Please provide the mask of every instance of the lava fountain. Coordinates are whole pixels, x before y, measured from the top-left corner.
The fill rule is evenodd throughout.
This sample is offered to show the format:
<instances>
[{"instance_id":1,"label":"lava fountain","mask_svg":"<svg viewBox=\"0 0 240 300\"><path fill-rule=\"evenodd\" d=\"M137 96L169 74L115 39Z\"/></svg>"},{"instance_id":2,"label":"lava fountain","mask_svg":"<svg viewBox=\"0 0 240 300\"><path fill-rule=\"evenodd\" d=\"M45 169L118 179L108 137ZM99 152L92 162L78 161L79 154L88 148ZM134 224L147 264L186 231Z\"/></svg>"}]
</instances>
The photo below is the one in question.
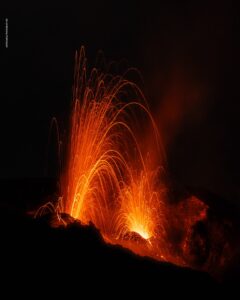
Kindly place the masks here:
<instances>
[{"instance_id":1,"label":"lava fountain","mask_svg":"<svg viewBox=\"0 0 240 300\"><path fill-rule=\"evenodd\" d=\"M93 223L108 240L117 239L132 231L138 234L143 238L147 240L156 235L161 215L161 200L157 191L152 188L154 179L153 172L148 170L147 159L145 159L135 132L137 126L132 122L133 116L136 109L146 114L152 124L154 135L158 134L154 121L147 107L145 99L141 91L136 84L127 80L122 76L114 76L102 73L94 68L88 78L84 48L82 46L80 53L76 55L76 65L74 75L73 97L67 158L61 182L63 205L63 212L70 214L74 218L79 220L84 224Z\"/></svg>"},{"instance_id":2,"label":"lava fountain","mask_svg":"<svg viewBox=\"0 0 240 300\"><path fill-rule=\"evenodd\" d=\"M128 184L121 190L119 198L120 202L120 208L118 217L119 219L119 231L121 236L123 236L130 232L134 232L138 233L141 237L147 240L157 235L157 230L158 228L161 210L161 198L159 193L155 190L153 185L154 183L154 174L147 171L144 171L130 179L130 183Z\"/></svg>"},{"instance_id":3,"label":"lava fountain","mask_svg":"<svg viewBox=\"0 0 240 300\"><path fill-rule=\"evenodd\" d=\"M126 79L126 74L114 76L94 68L89 73L87 69L85 51L82 47L76 57L74 76L73 96L68 135L66 143L58 143L63 146L64 154L60 153L61 162L60 191L59 199L55 205L51 202L44 205L37 211L37 215L42 216L48 209L54 216L50 225L54 227L61 225L66 226L75 219L86 225L92 222L99 231L106 242L121 245L142 256L149 256L155 259L167 261L179 265L188 266L213 273L221 272L233 257L229 252L234 248L235 238L229 239L228 231L233 237L237 236L232 221L226 217L225 222L213 212L210 206L202 199L187 193L180 194L171 201L171 194L163 179L165 155L161 145L161 138L150 112L143 94L137 84ZM52 124L57 124L55 118ZM142 117L144 122L139 123Z\"/></svg>"}]
</instances>

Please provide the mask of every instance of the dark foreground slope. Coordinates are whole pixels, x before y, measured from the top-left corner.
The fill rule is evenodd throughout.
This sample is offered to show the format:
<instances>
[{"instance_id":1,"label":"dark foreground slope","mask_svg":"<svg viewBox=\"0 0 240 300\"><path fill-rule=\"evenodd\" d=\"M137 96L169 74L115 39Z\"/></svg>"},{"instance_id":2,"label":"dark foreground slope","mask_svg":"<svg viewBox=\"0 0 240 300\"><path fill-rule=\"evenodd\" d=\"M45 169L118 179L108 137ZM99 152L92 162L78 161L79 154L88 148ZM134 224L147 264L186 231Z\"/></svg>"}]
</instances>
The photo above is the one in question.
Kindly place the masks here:
<instances>
[{"instance_id":1,"label":"dark foreground slope","mask_svg":"<svg viewBox=\"0 0 240 300\"><path fill-rule=\"evenodd\" d=\"M51 228L46 219L34 219L26 214L25 210L28 204L21 208L18 202L24 194L18 193L19 197L16 201L17 194L13 185L9 193L13 195L13 200L9 203L10 198L9 194L5 196L8 201L1 201L1 244L2 272L4 279L2 287L10 285L8 292L17 290L32 294L32 290L36 292L52 290L57 293L66 290L80 295L86 289L90 296L96 292L100 295L112 295L112 289L117 294L125 294L131 292L136 296L146 292L150 295L156 293L161 294L161 290L166 289L176 292L189 293L193 287L198 293L210 289L219 290L219 285L207 273L199 272L189 269L177 267L171 264L158 262L135 255L129 251L118 246L107 245L94 227L85 227L76 222L66 228ZM28 187L31 197L35 188L33 183ZM8 189L4 186L6 194Z\"/></svg>"},{"instance_id":2,"label":"dark foreground slope","mask_svg":"<svg viewBox=\"0 0 240 300\"><path fill-rule=\"evenodd\" d=\"M94 289L95 284L99 284L106 289L109 284L112 287L124 289L136 289L136 292L142 290L151 290L159 289L167 284L172 284L175 286L189 284L197 286L200 284L205 287L215 285L212 279L206 274L174 266L170 264L159 263L147 258L143 258L135 255L129 251L118 246L114 246L105 244L97 230L91 226L82 226L78 223L75 223L66 228L51 228L48 224L45 219L34 220L27 217L19 216L14 218L10 215L5 224L5 231L2 237L5 262L10 281L20 278L25 278L26 286L34 284L41 286L52 282L56 280L63 285L68 284L73 285L77 284L78 288L85 288L87 284L91 283Z\"/></svg>"}]
</instances>

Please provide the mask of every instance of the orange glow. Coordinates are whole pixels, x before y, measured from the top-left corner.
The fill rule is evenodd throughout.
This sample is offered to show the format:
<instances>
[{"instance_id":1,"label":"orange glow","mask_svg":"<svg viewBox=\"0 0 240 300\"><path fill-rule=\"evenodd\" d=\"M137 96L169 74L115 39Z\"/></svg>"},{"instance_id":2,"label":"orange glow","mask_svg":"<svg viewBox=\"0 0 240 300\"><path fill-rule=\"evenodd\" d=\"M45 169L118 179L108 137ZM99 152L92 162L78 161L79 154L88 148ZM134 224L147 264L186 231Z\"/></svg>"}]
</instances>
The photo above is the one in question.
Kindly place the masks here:
<instances>
[{"instance_id":1,"label":"orange glow","mask_svg":"<svg viewBox=\"0 0 240 300\"><path fill-rule=\"evenodd\" d=\"M145 100L139 88L133 83L119 76L104 75L94 68L87 79L84 48L81 48L80 55L76 57L76 62L74 94L70 128L70 137L66 168L63 175L62 184L64 207L64 211L85 224L91 222L104 233L109 232L118 235L131 230L138 233L146 239L153 237L156 223L156 211L158 199L157 193L152 191L148 173L144 171L145 163L141 150L130 121L131 115L131 107L136 107L147 114L154 125L153 119L144 104Z\"/></svg>"},{"instance_id":2,"label":"orange glow","mask_svg":"<svg viewBox=\"0 0 240 300\"><path fill-rule=\"evenodd\" d=\"M137 85L121 76L113 76L109 74L104 74L94 67L88 76L84 47L76 56L76 65L74 75L73 97L70 123L64 167L61 178L61 193L59 202L55 208L57 212L57 221L61 221L61 213L65 213L85 224L93 223L99 230L106 242L121 245L130 249L139 255L150 256L156 259L168 261L180 265L188 266L190 253L195 258L191 251L191 234L197 222L206 220L207 206L196 197L174 205L166 202L167 188L161 178L165 157L163 149L159 147L162 143L154 121L149 111L145 98ZM152 129L142 134L142 126L132 121L136 119L136 113L142 113L148 120L147 128ZM53 209L52 205L48 204L38 211L40 215L47 209Z\"/></svg>"},{"instance_id":3,"label":"orange glow","mask_svg":"<svg viewBox=\"0 0 240 300\"><path fill-rule=\"evenodd\" d=\"M147 240L157 235L157 228L161 214L160 208L161 200L158 192L154 190L153 181L153 175L149 172L142 172L138 176L131 178L130 184L126 186L121 190L120 197L120 204L119 223L120 231L122 236L128 232L135 232Z\"/></svg>"}]
</instances>

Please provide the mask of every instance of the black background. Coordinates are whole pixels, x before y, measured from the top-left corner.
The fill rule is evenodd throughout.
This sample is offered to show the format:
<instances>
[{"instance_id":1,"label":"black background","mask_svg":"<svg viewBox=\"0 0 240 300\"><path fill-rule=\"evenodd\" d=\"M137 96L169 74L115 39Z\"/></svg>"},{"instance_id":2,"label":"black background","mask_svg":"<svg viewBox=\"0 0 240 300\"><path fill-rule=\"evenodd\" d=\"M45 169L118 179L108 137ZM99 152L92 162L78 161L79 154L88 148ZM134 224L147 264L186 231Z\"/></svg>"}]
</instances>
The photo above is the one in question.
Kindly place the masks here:
<instances>
[{"instance_id":1,"label":"black background","mask_svg":"<svg viewBox=\"0 0 240 300\"><path fill-rule=\"evenodd\" d=\"M170 176L182 184L204 187L237 203L240 197L239 180L240 159L239 134L239 52L236 44L238 36L236 30L238 23L236 8L231 1L224 1L105 1L78 1L76 5L51 4L37 8L33 3L24 6L19 2L10 9L6 7L2 10L1 27L1 110L0 125L1 131L0 178L27 178L44 177L45 156L50 122L53 116L57 117L62 128L67 124L70 103L75 51L82 45L86 46L87 55L90 66L93 62L99 49L104 51L107 60L119 60L126 57L130 66L135 66L141 71L145 81L143 88L157 119L162 114L157 110L164 94L174 83L173 70L180 69L186 78L185 83L193 78L200 90L201 100L193 112L186 114L186 119L176 125L177 129L167 145L168 169ZM7 16L9 24L9 49L4 49L4 20ZM182 111L189 110L182 105Z\"/></svg>"}]
</instances>

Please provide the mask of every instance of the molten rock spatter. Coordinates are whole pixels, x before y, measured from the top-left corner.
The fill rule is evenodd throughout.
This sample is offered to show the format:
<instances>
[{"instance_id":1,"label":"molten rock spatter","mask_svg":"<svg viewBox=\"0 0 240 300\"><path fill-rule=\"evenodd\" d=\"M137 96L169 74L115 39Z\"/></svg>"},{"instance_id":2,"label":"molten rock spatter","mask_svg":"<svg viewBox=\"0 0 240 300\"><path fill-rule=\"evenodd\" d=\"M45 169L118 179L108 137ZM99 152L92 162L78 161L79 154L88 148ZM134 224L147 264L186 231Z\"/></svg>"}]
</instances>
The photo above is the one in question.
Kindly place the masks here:
<instances>
[{"instance_id":1,"label":"molten rock spatter","mask_svg":"<svg viewBox=\"0 0 240 300\"><path fill-rule=\"evenodd\" d=\"M164 192L167 188L159 172L163 169L163 151L156 152L157 146L153 148L153 153L149 149L142 151L144 139L138 140L133 115L137 108L146 114L150 123L151 135L158 139L156 145L161 144L161 139L142 92L136 84L127 80L122 76L114 76L100 72L94 67L88 77L84 47L76 57L76 66L74 76L73 98L66 154L61 179L61 189L58 203L56 207L52 204L46 205L41 212L48 208L55 213L48 219L52 227L63 227L78 221L85 225L93 223L107 242L122 245L140 255L171 262L175 264L205 270L209 270L219 265L224 265L232 244L223 240L228 240L227 231L231 226L219 224L219 219L209 218L209 205L194 195L186 197L180 201L170 204ZM147 159L151 155L160 159Z\"/></svg>"},{"instance_id":2,"label":"molten rock spatter","mask_svg":"<svg viewBox=\"0 0 240 300\"><path fill-rule=\"evenodd\" d=\"M99 229L104 236L110 240L112 236L123 237L130 232L134 232L141 236L142 241L151 239L162 232L157 230L162 223L163 216L162 209L164 200L161 193L161 189L156 183L156 179L159 175L161 156L155 165L150 164L150 160L143 154L143 148L150 153L162 155L160 148L160 136L143 94L139 87L134 83L121 76L115 76L101 72L95 68L88 75L86 65L86 60L83 46L76 56L76 64L74 76L73 98L71 114L64 170L61 179L61 186L62 212L67 213L84 224L91 222ZM154 149L145 149L137 137L136 112L148 119L148 126L152 130L148 133L153 141L157 138ZM135 242L140 240L135 237Z\"/></svg>"}]
</instances>

